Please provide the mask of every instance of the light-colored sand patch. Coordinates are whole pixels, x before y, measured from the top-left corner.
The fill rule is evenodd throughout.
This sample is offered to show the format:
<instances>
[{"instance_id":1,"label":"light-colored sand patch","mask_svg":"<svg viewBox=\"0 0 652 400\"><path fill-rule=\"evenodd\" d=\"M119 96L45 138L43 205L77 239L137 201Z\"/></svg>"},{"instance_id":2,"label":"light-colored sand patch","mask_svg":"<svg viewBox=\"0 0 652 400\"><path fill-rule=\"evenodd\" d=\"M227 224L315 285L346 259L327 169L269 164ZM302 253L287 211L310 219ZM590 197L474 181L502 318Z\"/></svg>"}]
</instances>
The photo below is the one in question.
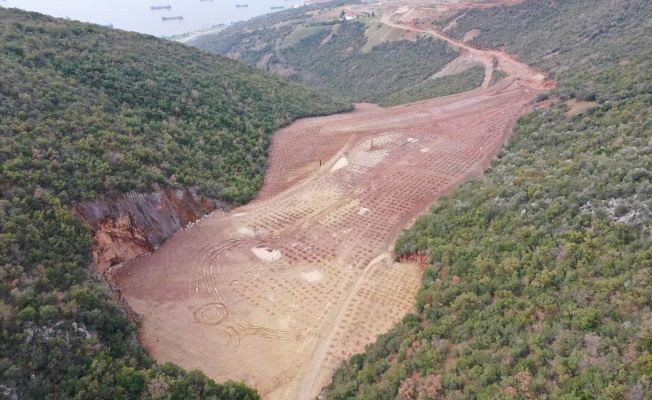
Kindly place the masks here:
<instances>
[{"instance_id":1,"label":"light-colored sand patch","mask_svg":"<svg viewBox=\"0 0 652 400\"><path fill-rule=\"evenodd\" d=\"M422 148L420 151L423 153L425 153L429 151L431 149L429 148Z\"/></svg>"},{"instance_id":2,"label":"light-colored sand patch","mask_svg":"<svg viewBox=\"0 0 652 400\"><path fill-rule=\"evenodd\" d=\"M482 32L478 29L473 29L465 34L463 38L463 42L466 43L471 41L475 38L479 36L481 33Z\"/></svg>"},{"instance_id":3,"label":"light-colored sand patch","mask_svg":"<svg viewBox=\"0 0 652 400\"><path fill-rule=\"evenodd\" d=\"M268 248L264 248L254 247L250 250L261 260L266 261L270 261L270 262L279 260L282 256L282 254L279 250Z\"/></svg>"},{"instance_id":4,"label":"light-colored sand patch","mask_svg":"<svg viewBox=\"0 0 652 400\"><path fill-rule=\"evenodd\" d=\"M369 209L365 207L361 207L358 212L358 215L364 216L370 212L370 209Z\"/></svg>"},{"instance_id":5,"label":"light-colored sand patch","mask_svg":"<svg viewBox=\"0 0 652 400\"><path fill-rule=\"evenodd\" d=\"M376 147L376 143L374 141L374 148L370 149L362 147L354 149L350 155L349 154L350 164L349 169L355 173L365 173L365 171L378 165L384 160L389 153L388 149Z\"/></svg>"},{"instance_id":6,"label":"light-colored sand patch","mask_svg":"<svg viewBox=\"0 0 652 400\"><path fill-rule=\"evenodd\" d=\"M339 159L333 167L332 166L331 172L333 172L340 169L345 167L349 165L348 159L345 157L343 157Z\"/></svg>"},{"instance_id":7,"label":"light-colored sand patch","mask_svg":"<svg viewBox=\"0 0 652 400\"><path fill-rule=\"evenodd\" d=\"M245 227L239 227L238 230L239 233L250 236L254 236L255 234L255 233L252 229Z\"/></svg>"},{"instance_id":8,"label":"light-colored sand patch","mask_svg":"<svg viewBox=\"0 0 652 400\"><path fill-rule=\"evenodd\" d=\"M314 271L307 272L303 272L300 274L303 279L307 281L312 283L313 282L321 281L323 279L323 275L320 271L316 270L312 270Z\"/></svg>"},{"instance_id":9,"label":"light-colored sand patch","mask_svg":"<svg viewBox=\"0 0 652 400\"><path fill-rule=\"evenodd\" d=\"M454 60L448 64L446 66L430 77L430 79L434 79L452 75L458 74L470 69L475 66L483 64L473 55L469 52L465 52L459 57Z\"/></svg>"},{"instance_id":10,"label":"light-colored sand patch","mask_svg":"<svg viewBox=\"0 0 652 400\"><path fill-rule=\"evenodd\" d=\"M533 76L532 75L531 82L535 82L539 83L545 81L545 76L541 74L537 74Z\"/></svg>"}]
</instances>

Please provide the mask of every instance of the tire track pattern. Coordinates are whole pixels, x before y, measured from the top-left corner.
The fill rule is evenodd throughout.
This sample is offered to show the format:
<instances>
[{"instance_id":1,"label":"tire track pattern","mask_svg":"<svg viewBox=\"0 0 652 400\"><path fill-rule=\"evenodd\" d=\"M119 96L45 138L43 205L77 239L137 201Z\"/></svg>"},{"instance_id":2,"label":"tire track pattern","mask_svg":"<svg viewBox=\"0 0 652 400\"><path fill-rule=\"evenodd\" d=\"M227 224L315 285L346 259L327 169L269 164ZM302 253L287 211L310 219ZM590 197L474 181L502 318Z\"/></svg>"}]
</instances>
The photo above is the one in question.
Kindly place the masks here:
<instances>
[{"instance_id":1,"label":"tire track pattern","mask_svg":"<svg viewBox=\"0 0 652 400\"><path fill-rule=\"evenodd\" d=\"M256 387L266 399L314 398L339 361L357 352L411 309L421 277L415 267L395 265L388 258L378 261L399 232L414 217L469 176L480 174L507 136L511 127L535 94L509 78L489 89L387 109L366 108L349 114L303 120L277 132L272 144L269 171L257 200L232 212L208 219L171 239L154 254L122 269L116 281L131 304L144 320L143 334L158 361L174 361L189 369L199 368L216 379L241 379ZM345 166L337 170L332 167L343 160Z\"/></svg>"}]
</instances>

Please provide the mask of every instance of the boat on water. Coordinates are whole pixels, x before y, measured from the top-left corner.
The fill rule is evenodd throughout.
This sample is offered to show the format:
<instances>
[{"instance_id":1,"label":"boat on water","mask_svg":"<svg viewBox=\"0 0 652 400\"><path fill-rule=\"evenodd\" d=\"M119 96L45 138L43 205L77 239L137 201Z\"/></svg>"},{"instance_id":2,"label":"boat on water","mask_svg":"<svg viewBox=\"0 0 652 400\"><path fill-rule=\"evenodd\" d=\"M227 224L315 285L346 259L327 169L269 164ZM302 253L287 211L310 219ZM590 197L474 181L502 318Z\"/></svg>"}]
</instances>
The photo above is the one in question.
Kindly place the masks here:
<instances>
[{"instance_id":1,"label":"boat on water","mask_svg":"<svg viewBox=\"0 0 652 400\"><path fill-rule=\"evenodd\" d=\"M286 8L283 6L273 6L269 8L272 10L280 10Z\"/></svg>"},{"instance_id":2,"label":"boat on water","mask_svg":"<svg viewBox=\"0 0 652 400\"><path fill-rule=\"evenodd\" d=\"M171 17L161 17L163 21L170 20L183 20L183 16L175 16Z\"/></svg>"},{"instance_id":3,"label":"boat on water","mask_svg":"<svg viewBox=\"0 0 652 400\"><path fill-rule=\"evenodd\" d=\"M164 6L151 6L150 9L153 10L170 9L171 9L171 5L166 5Z\"/></svg>"},{"instance_id":4,"label":"boat on water","mask_svg":"<svg viewBox=\"0 0 652 400\"><path fill-rule=\"evenodd\" d=\"M236 4L236 8L247 7L248 7L248 4Z\"/></svg>"}]
</instances>

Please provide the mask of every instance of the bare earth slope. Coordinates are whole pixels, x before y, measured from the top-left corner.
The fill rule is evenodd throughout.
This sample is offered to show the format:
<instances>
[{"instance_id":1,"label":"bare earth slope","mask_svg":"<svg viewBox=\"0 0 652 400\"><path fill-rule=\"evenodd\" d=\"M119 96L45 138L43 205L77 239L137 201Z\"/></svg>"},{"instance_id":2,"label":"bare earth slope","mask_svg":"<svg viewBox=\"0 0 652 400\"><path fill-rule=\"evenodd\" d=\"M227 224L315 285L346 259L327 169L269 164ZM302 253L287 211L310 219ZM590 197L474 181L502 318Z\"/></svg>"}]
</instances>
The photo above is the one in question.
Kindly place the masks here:
<instances>
[{"instance_id":1,"label":"bare earth slope","mask_svg":"<svg viewBox=\"0 0 652 400\"><path fill-rule=\"evenodd\" d=\"M316 396L340 361L358 352L412 309L414 296L420 282L420 272L415 265L393 263L388 250L397 233L441 195L451 191L469 175L479 175L507 137L516 120L542 87L542 77L522 64L510 64L512 76L497 85L454 96L386 109L361 104L349 114L301 120L276 133L271 149L270 165L264 185L255 202L226 214L217 214L177 234L152 254L128 264L113 277L134 310L142 316L141 338L159 362L173 361L188 369L200 369L217 380L240 379L257 388L266 399L307 399ZM505 55L467 48L479 57L499 56L501 63L508 64Z\"/></svg>"}]
</instances>

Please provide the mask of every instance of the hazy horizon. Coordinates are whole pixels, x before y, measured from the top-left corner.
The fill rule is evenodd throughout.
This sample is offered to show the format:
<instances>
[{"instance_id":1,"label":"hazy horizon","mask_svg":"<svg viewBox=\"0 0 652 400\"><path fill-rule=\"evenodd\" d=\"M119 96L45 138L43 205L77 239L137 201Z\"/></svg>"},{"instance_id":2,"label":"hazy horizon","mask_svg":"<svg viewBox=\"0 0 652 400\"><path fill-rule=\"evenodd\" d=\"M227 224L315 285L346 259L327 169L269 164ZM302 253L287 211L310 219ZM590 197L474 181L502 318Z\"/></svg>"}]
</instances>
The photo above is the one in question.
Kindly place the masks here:
<instances>
[{"instance_id":1,"label":"hazy horizon","mask_svg":"<svg viewBox=\"0 0 652 400\"><path fill-rule=\"evenodd\" d=\"M245 20L263 14L269 13L272 6L283 6L288 8L303 1L301 0L141 0L115 0L111 1L85 0L67 0L56 2L49 0L0 0L0 7L15 8L38 12L56 17L65 18L104 25L112 24L114 28L160 36L169 36L208 28L220 24L229 24L233 22ZM183 16L183 20L162 21L162 16ZM170 5L172 9L151 10L150 6L161 6ZM236 4L247 4L249 7L236 7Z\"/></svg>"}]
</instances>

